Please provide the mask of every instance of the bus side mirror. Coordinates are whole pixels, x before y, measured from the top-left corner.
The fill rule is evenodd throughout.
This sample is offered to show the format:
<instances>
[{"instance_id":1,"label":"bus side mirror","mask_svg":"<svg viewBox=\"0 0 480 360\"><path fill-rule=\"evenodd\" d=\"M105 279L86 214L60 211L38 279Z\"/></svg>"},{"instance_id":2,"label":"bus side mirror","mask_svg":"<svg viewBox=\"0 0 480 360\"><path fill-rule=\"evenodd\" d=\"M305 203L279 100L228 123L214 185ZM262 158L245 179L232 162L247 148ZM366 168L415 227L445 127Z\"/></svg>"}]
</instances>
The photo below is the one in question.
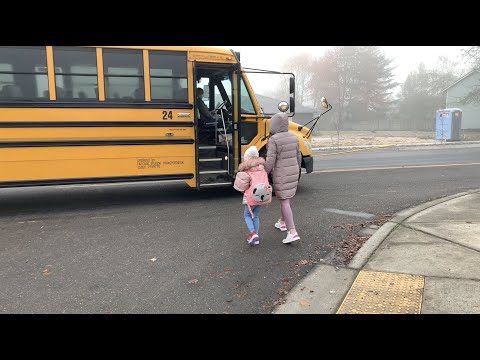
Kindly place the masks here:
<instances>
[{"instance_id":1,"label":"bus side mirror","mask_svg":"<svg viewBox=\"0 0 480 360\"><path fill-rule=\"evenodd\" d=\"M321 100L321 104L324 108L328 108L328 104L329 106L328 102L325 97L322 97Z\"/></svg>"},{"instance_id":2,"label":"bus side mirror","mask_svg":"<svg viewBox=\"0 0 480 360\"><path fill-rule=\"evenodd\" d=\"M290 97L290 111L291 113L295 113L295 99L294 97Z\"/></svg>"},{"instance_id":3,"label":"bus side mirror","mask_svg":"<svg viewBox=\"0 0 480 360\"><path fill-rule=\"evenodd\" d=\"M291 88L289 90L291 95L292 94L295 92L295 79L292 75L292 77L290 77L290 85L289 87Z\"/></svg>"},{"instance_id":4,"label":"bus side mirror","mask_svg":"<svg viewBox=\"0 0 480 360\"><path fill-rule=\"evenodd\" d=\"M289 108L289 106L287 102L283 101L278 104L278 109L282 112L287 112Z\"/></svg>"}]
</instances>

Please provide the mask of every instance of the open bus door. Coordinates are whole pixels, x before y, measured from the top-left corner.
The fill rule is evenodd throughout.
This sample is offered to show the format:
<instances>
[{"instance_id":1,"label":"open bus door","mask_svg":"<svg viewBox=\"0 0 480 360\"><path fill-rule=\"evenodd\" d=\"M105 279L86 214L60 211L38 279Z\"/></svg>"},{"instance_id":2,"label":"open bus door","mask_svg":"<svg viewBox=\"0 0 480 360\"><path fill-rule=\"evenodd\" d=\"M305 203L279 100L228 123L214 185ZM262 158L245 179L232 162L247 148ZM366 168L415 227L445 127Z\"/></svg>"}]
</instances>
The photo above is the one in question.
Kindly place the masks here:
<instances>
[{"instance_id":1,"label":"open bus door","mask_svg":"<svg viewBox=\"0 0 480 360\"><path fill-rule=\"evenodd\" d=\"M196 152L197 164L197 189L232 185L239 156L238 141L238 88L239 77L237 64L223 64L194 62L194 91L197 95L197 88L203 89L203 95L202 100L195 95L194 103L195 109ZM208 118L202 115L198 109L200 100L204 102L210 113Z\"/></svg>"}]
</instances>

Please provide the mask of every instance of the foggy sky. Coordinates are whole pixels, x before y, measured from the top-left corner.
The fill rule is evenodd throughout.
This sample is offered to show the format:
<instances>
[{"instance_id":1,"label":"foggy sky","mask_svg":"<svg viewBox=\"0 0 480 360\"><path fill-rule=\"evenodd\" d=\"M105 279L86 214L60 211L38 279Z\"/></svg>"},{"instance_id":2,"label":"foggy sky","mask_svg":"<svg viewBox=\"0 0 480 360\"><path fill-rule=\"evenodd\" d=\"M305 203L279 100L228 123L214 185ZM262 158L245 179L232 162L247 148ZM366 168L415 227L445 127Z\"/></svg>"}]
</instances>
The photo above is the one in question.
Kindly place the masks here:
<instances>
[{"instance_id":1,"label":"foggy sky","mask_svg":"<svg viewBox=\"0 0 480 360\"><path fill-rule=\"evenodd\" d=\"M460 61L461 49L466 47L454 46L384 46L380 48L388 58L393 59L392 65L396 67L394 71L395 77L395 81L400 83L404 82L409 73L417 68L422 61L428 69L435 66L439 56L445 56L456 62ZM241 53L241 62L243 67L257 68L269 70L281 71L283 62L292 56L304 53L309 53L316 57L322 56L332 46L286 46L282 47L272 46L219 46L225 48L232 49ZM260 92L264 89L255 89Z\"/></svg>"}]
</instances>

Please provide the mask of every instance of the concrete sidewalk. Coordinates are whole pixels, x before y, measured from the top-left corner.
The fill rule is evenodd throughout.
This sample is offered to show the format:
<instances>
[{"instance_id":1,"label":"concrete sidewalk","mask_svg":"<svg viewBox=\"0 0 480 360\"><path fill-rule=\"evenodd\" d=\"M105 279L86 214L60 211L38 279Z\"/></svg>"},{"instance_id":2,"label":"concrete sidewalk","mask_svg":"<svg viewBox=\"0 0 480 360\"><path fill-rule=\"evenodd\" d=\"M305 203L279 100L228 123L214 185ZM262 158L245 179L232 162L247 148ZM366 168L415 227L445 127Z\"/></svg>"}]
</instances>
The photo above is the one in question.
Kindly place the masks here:
<instances>
[{"instance_id":1,"label":"concrete sidewalk","mask_svg":"<svg viewBox=\"0 0 480 360\"><path fill-rule=\"evenodd\" d=\"M342 314L346 313L369 314L407 314L412 313L433 314L480 314L480 189L446 197L400 212L390 221L386 223L366 242L347 266L342 267L325 264L318 265L290 291L286 298L287 302L279 306L272 312L278 314Z\"/></svg>"}]
</instances>

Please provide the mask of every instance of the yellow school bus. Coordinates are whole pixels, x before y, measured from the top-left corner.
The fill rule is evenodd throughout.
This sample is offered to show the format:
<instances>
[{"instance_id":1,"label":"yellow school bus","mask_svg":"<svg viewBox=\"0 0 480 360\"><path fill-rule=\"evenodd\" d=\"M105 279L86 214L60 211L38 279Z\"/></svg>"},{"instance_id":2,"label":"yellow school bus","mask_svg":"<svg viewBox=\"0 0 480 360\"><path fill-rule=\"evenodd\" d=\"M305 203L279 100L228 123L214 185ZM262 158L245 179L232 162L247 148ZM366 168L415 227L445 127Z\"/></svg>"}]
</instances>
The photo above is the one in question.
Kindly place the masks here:
<instances>
[{"instance_id":1,"label":"yellow school bus","mask_svg":"<svg viewBox=\"0 0 480 360\"><path fill-rule=\"evenodd\" d=\"M239 54L231 50L207 47L101 46L70 47L50 46L22 47L2 46L0 50L0 187L64 184L173 180L181 180L195 188L231 185L245 149L253 145L263 154L268 140L269 120L273 114L264 114L248 79L246 70L240 65ZM302 129L292 121L289 130L297 134L302 152L302 165L310 173L313 169L311 135L306 127ZM200 100L208 107L213 121L204 122L197 108ZM294 112L294 80L290 84L291 99L290 110ZM204 90L204 99L196 98L197 87Z\"/></svg>"}]
</instances>

